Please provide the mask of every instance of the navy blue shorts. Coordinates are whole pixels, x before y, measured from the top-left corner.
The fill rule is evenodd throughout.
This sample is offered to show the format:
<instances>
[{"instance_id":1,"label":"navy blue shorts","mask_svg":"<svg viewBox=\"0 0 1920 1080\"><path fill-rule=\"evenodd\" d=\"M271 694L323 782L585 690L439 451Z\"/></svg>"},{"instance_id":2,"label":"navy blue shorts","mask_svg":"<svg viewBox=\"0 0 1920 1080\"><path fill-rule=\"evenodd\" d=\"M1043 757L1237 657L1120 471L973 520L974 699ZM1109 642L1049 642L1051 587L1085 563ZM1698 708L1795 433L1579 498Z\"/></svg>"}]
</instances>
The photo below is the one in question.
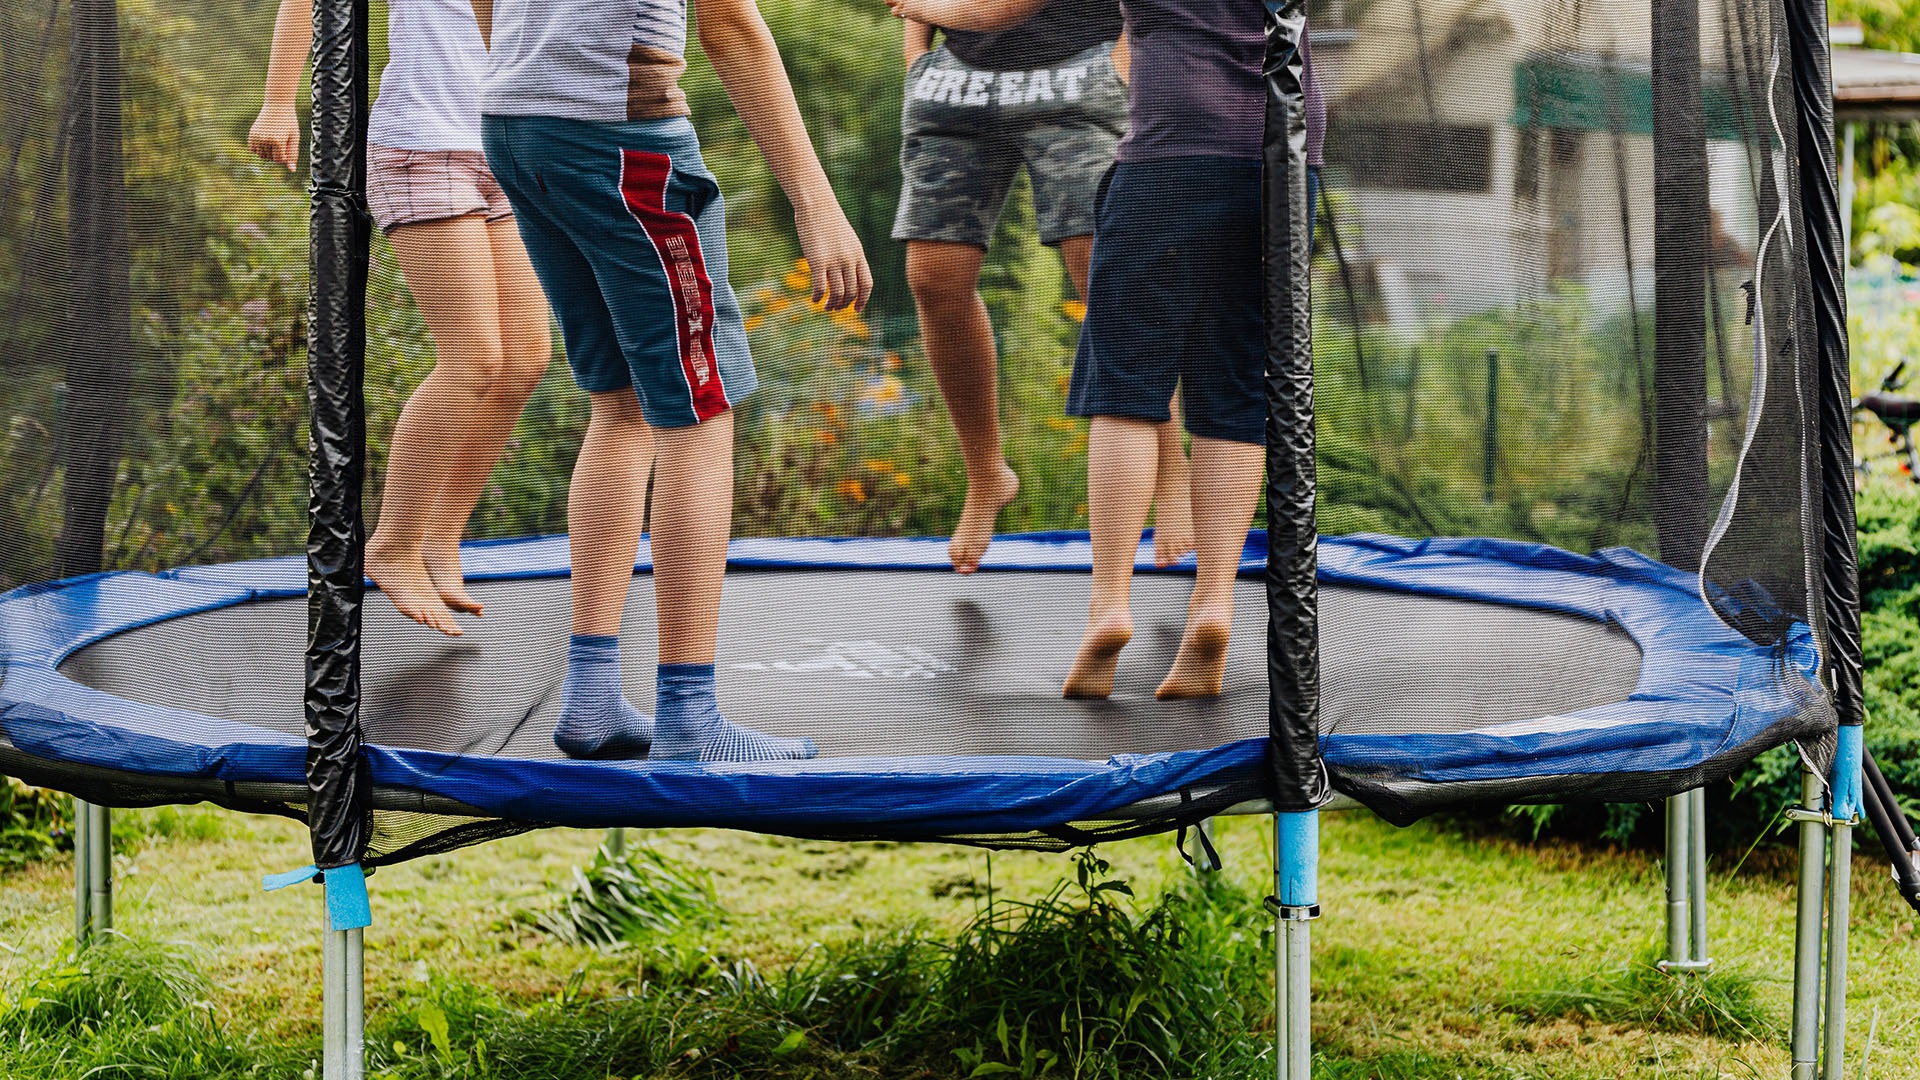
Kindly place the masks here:
<instances>
[{"instance_id":1,"label":"navy blue shorts","mask_svg":"<svg viewBox=\"0 0 1920 1080\"><path fill-rule=\"evenodd\" d=\"M1261 232L1261 165L1259 161L1210 156L1118 163L1103 184L1097 207L1087 310L1070 384L1066 411L1077 417L1107 416L1165 422L1176 386L1180 389L1185 427L1196 436L1263 445L1266 413Z\"/></svg>"},{"instance_id":2,"label":"navy blue shorts","mask_svg":"<svg viewBox=\"0 0 1920 1080\"><path fill-rule=\"evenodd\" d=\"M757 387L739 303L728 281L724 206L717 184L702 160L693 126L685 117L606 124L561 118L488 115L481 119L488 162L513 208L521 237L560 327L576 382L590 393L632 389L650 426L681 428L714 418L740 402Z\"/></svg>"}]
</instances>

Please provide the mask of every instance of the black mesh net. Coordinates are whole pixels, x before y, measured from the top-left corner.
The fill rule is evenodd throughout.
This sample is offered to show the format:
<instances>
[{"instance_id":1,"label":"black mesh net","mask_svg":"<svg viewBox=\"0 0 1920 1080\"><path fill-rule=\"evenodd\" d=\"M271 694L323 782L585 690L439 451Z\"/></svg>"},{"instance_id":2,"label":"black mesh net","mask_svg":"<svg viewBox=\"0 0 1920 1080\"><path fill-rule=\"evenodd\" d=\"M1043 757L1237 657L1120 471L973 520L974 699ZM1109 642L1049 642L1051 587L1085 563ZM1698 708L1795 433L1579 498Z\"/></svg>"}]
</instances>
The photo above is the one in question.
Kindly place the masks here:
<instances>
[{"instance_id":1,"label":"black mesh net","mask_svg":"<svg viewBox=\"0 0 1920 1080\"><path fill-rule=\"evenodd\" d=\"M895 18L879 0L771 0L760 5L780 66L731 18L701 28L677 0L542 5L496 0L487 42L463 0L398 0L372 6L364 450L367 590L359 655L373 863L408 858L542 825L722 825L802 835L1054 847L1171 828L1267 798L1268 662L1261 471L1260 210L1264 36L1260 6L1190 0L1054 0L1011 29L931 29ZM1818 679L1820 599L1816 405L1786 33L1777 3L1550 4L1351 0L1312 5L1308 102L1319 492L1322 743L1335 787L1400 820L1461 801L1653 797L1723 775L1762 750L1833 725ZM307 5L298 0L21 0L0 17L0 770L116 806L207 799L246 810L305 815L308 376ZM577 64L541 50L553 31L585 41Z\"/></svg>"}]
</instances>

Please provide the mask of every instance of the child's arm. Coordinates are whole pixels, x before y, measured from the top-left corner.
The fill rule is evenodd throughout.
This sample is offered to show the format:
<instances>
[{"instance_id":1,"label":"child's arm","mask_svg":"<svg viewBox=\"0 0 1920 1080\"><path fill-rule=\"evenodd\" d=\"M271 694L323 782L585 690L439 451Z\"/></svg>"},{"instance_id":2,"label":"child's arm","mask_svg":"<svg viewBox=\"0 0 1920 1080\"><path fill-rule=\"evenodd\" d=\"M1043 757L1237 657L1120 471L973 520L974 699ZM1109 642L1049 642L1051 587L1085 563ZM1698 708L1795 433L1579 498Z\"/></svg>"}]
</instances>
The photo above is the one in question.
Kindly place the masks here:
<instances>
[{"instance_id":1,"label":"child's arm","mask_svg":"<svg viewBox=\"0 0 1920 1080\"><path fill-rule=\"evenodd\" d=\"M934 27L929 24L907 19L904 28L904 57L905 65L910 68L920 57L931 51Z\"/></svg>"},{"instance_id":2,"label":"child's arm","mask_svg":"<svg viewBox=\"0 0 1920 1080\"><path fill-rule=\"evenodd\" d=\"M483 44L490 49L490 37L493 0L470 0L483 41Z\"/></svg>"},{"instance_id":3,"label":"child's arm","mask_svg":"<svg viewBox=\"0 0 1920 1080\"><path fill-rule=\"evenodd\" d=\"M871 272L858 239L839 204L810 141L776 45L753 0L695 0L698 37L731 100L793 206L801 248L813 275L813 299L833 311L850 305L862 309L872 289Z\"/></svg>"},{"instance_id":4,"label":"child's arm","mask_svg":"<svg viewBox=\"0 0 1920 1080\"><path fill-rule=\"evenodd\" d=\"M248 135L249 150L266 160L284 164L290 172L295 169L298 159L299 128L295 102L302 72L312 46L313 0L282 0L277 15L270 53L263 106Z\"/></svg>"},{"instance_id":5,"label":"child's arm","mask_svg":"<svg viewBox=\"0 0 1920 1080\"><path fill-rule=\"evenodd\" d=\"M1025 21L1045 6L1048 0L886 0L895 15L916 22L952 30L973 31L993 31L1017 25Z\"/></svg>"}]
</instances>

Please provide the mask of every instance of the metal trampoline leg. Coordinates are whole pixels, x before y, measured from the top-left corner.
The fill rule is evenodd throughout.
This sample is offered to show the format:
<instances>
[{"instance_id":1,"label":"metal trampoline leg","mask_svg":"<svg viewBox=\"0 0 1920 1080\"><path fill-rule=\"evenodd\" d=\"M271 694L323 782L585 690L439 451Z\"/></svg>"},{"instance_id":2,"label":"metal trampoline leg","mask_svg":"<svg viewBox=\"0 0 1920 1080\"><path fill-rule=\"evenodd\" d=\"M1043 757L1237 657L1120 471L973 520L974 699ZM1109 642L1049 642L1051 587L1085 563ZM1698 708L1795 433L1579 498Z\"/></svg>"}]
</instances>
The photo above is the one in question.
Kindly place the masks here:
<instances>
[{"instance_id":1,"label":"metal trampoline leg","mask_svg":"<svg viewBox=\"0 0 1920 1080\"><path fill-rule=\"evenodd\" d=\"M1658 966L1668 972L1706 973L1713 967L1706 950L1706 873L1704 789L1694 789L1668 798L1664 865L1666 884L1666 959Z\"/></svg>"},{"instance_id":2,"label":"metal trampoline leg","mask_svg":"<svg viewBox=\"0 0 1920 1080\"><path fill-rule=\"evenodd\" d=\"M363 930L334 931L329 927L323 930L323 1080L364 1080L364 973Z\"/></svg>"},{"instance_id":3,"label":"metal trampoline leg","mask_svg":"<svg viewBox=\"0 0 1920 1080\"><path fill-rule=\"evenodd\" d=\"M1822 952L1822 910L1825 886L1825 827L1817 818L1824 802L1821 779L1811 772L1803 771L1802 807L1809 815L1800 820L1795 946L1795 965L1791 1044L1791 1080L1815 1080L1819 1062Z\"/></svg>"},{"instance_id":4,"label":"metal trampoline leg","mask_svg":"<svg viewBox=\"0 0 1920 1080\"><path fill-rule=\"evenodd\" d=\"M1689 877L1689 901L1691 928L1689 961L1702 973L1711 971L1713 964L1707 945L1708 902L1707 897L1707 818L1704 787L1687 792L1690 804Z\"/></svg>"},{"instance_id":5,"label":"metal trampoline leg","mask_svg":"<svg viewBox=\"0 0 1920 1080\"><path fill-rule=\"evenodd\" d=\"M83 947L88 943L92 926L90 904L92 892L88 878L92 862L89 854L90 828L90 804L76 797L72 802L75 892L74 897L74 939L77 947Z\"/></svg>"},{"instance_id":6,"label":"metal trampoline leg","mask_svg":"<svg viewBox=\"0 0 1920 1080\"><path fill-rule=\"evenodd\" d=\"M91 923L91 937L97 941L113 928L112 895L112 865L111 810L104 806L89 804L89 842L88 857L89 912Z\"/></svg>"},{"instance_id":7,"label":"metal trampoline leg","mask_svg":"<svg viewBox=\"0 0 1920 1080\"><path fill-rule=\"evenodd\" d=\"M1270 902L1276 916L1276 1074L1279 1080L1311 1080L1311 921L1320 916L1317 895L1318 811L1276 813L1276 892Z\"/></svg>"},{"instance_id":8,"label":"metal trampoline leg","mask_svg":"<svg viewBox=\"0 0 1920 1080\"><path fill-rule=\"evenodd\" d=\"M1851 825L1837 822L1832 827L1828 905L1824 1057L1824 1080L1845 1080L1846 1001L1850 896Z\"/></svg>"},{"instance_id":9,"label":"metal trampoline leg","mask_svg":"<svg viewBox=\"0 0 1920 1080\"><path fill-rule=\"evenodd\" d=\"M1688 907L1690 892L1689 886L1691 822L1692 805L1687 792L1666 799L1666 839L1664 856L1666 913L1666 962L1661 966L1666 970L1684 969L1691 957L1689 944L1690 918Z\"/></svg>"}]
</instances>

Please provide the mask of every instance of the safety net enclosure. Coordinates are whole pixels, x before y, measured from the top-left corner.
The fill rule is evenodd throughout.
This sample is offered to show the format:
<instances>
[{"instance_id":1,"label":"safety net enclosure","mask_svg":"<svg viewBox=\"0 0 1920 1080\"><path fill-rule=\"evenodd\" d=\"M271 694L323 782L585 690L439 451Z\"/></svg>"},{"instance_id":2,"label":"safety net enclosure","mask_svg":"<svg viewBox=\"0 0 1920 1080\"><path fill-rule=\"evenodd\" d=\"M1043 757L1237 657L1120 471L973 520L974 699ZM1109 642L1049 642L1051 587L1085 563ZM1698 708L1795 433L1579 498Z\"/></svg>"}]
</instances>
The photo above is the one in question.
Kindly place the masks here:
<instances>
[{"instance_id":1,"label":"safety net enclosure","mask_svg":"<svg viewBox=\"0 0 1920 1080\"><path fill-rule=\"evenodd\" d=\"M311 178L299 115L302 2L44 0L0 15L3 398L0 767L110 806L196 800L301 816L319 798L353 857L386 862L539 825L726 825L813 836L1058 846L1175 827L1236 806L1314 804L1336 790L1397 821L1465 802L1652 799L1702 785L1786 740L1830 754L1828 491L1819 425L1825 367L1787 12L1776 2L1545 4L1411 0L1314 6L1298 94L1267 116L1264 12L1230 12L1197 34L1198 4L1058 1L1011 31L944 29L900 59L902 23L878 2L763 5L796 101L873 284L863 310L831 297L780 185L723 85L746 60L727 33L687 31L680 3L649 3L612 136L634 142L609 178L577 175L598 150L542 128L542 109L598 137L593 80L516 91L536 9L499 3L500 40L427 41L465 8L405 0L373 8L369 55L322 33L314 67L340 123L315 125ZM729 722L778 741L669 761L616 729L655 704L656 659L700 658L674 620L705 602L654 571L729 533L717 621L717 703ZM1130 564L1132 632L1106 695L1085 664ZM581 638L617 639L614 679L635 705L579 704ZM718 415L733 426L732 496L679 445ZM1203 86L1224 102L1215 131L1168 122ZM352 101L358 64L371 69L372 132ZM1218 686L1176 684L1199 658L1219 663ZM643 530L632 574L604 569ZM998 448L1020 492L991 492ZM1191 53L1215 75L1169 79ZM688 506L722 522L694 538ZM479 95L447 115L459 78Z\"/></svg>"},{"instance_id":2,"label":"safety net enclosure","mask_svg":"<svg viewBox=\"0 0 1920 1080\"><path fill-rule=\"evenodd\" d=\"M328 1080L356 1075L358 929L368 922L364 869L540 826L727 826L794 835L1056 848L1185 827L1217 812L1275 812L1279 1073L1305 1080L1318 810L1345 796L1396 822L1471 803L1669 799L1668 959L1705 970L1701 787L1792 741L1805 764L1794 1032L1795 1078L1815 1075L1823 969L1829 1076L1843 1057L1847 845L1858 808L1861 706L1847 366L1825 17L1820 0L1019 0L388 0L18 0L0 13L0 771L89 799L80 896L104 899L105 807L200 801L308 820L316 862L281 879L327 881ZM1835 881L1823 960L1821 902L1828 847Z\"/></svg>"}]
</instances>

